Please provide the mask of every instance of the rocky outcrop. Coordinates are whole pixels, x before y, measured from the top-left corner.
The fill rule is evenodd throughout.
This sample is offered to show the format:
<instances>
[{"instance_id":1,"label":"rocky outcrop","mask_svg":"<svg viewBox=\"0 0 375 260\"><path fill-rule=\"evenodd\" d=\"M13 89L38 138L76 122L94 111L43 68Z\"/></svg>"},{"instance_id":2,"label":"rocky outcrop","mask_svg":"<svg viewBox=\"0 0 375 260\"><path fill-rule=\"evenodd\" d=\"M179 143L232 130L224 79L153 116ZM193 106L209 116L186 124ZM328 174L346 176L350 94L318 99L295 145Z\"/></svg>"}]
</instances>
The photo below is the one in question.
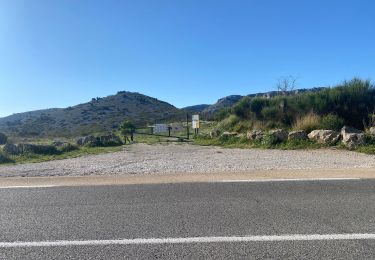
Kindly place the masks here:
<instances>
[{"instance_id":1,"label":"rocky outcrop","mask_svg":"<svg viewBox=\"0 0 375 260\"><path fill-rule=\"evenodd\" d=\"M369 130L370 135L375 136L375 127L371 127Z\"/></svg>"},{"instance_id":2,"label":"rocky outcrop","mask_svg":"<svg viewBox=\"0 0 375 260\"><path fill-rule=\"evenodd\" d=\"M341 131L342 141L344 145L350 149L353 149L357 147L365 144L365 134L361 131L357 129L345 126L341 129Z\"/></svg>"},{"instance_id":3,"label":"rocky outcrop","mask_svg":"<svg viewBox=\"0 0 375 260\"><path fill-rule=\"evenodd\" d=\"M340 138L340 133L337 132L332 130L313 130L312 132L308 134L308 138L311 140L313 140L319 143L330 145L337 143L337 142Z\"/></svg>"},{"instance_id":4,"label":"rocky outcrop","mask_svg":"<svg viewBox=\"0 0 375 260\"><path fill-rule=\"evenodd\" d=\"M269 135L274 137L277 143L278 142L285 142L288 138L288 132L282 129L277 129L269 131Z\"/></svg>"},{"instance_id":5,"label":"rocky outcrop","mask_svg":"<svg viewBox=\"0 0 375 260\"><path fill-rule=\"evenodd\" d=\"M261 140L264 136L264 131L260 130L253 130L249 132L248 131L246 138L247 136L247 139L252 141L257 140Z\"/></svg>"},{"instance_id":6,"label":"rocky outcrop","mask_svg":"<svg viewBox=\"0 0 375 260\"><path fill-rule=\"evenodd\" d=\"M295 131L289 132L288 136L288 140L307 140L308 138L308 137L306 132L302 130L297 130L299 131Z\"/></svg>"}]
</instances>

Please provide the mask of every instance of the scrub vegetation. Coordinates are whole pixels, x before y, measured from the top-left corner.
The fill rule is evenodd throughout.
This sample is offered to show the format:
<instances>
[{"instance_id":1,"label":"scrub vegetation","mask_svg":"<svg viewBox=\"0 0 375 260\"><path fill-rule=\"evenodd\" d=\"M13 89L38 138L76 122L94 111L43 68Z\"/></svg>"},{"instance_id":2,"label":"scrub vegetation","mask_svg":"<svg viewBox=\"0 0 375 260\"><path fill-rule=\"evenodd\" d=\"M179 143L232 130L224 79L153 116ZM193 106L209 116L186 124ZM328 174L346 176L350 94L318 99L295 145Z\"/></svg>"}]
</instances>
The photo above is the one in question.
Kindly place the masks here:
<instances>
[{"instance_id":1,"label":"scrub vegetation","mask_svg":"<svg viewBox=\"0 0 375 260\"><path fill-rule=\"evenodd\" d=\"M375 126L375 86L368 80L355 78L334 87L321 89L317 91L299 93L291 91L280 91L278 95L271 97L260 96L252 97L247 96L241 99L230 108L220 110L215 114L216 125L211 136L205 135L197 137L195 143L203 145L219 145L227 147L251 147L289 149L317 148L327 146L310 140L286 140L281 142L273 141L274 135L266 133L273 129L283 129L287 131L303 131L307 134L314 130L321 129L339 131L344 126L353 127L366 133L366 143L354 150L367 153L375 153L375 144L373 135L369 131L371 127ZM246 135L249 131L264 130L264 136L258 140L249 140ZM342 144L337 144L336 148L343 148Z\"/></svg>"}]
</instances>

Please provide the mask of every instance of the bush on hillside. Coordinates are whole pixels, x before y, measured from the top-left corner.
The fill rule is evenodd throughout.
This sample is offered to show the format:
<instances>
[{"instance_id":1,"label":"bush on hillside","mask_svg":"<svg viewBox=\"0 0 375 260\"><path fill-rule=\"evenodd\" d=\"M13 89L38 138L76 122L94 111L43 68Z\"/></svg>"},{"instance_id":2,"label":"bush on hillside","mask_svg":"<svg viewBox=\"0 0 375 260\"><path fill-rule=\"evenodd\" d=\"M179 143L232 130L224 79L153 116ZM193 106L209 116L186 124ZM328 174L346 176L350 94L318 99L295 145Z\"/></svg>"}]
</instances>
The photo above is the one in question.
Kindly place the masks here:
<instances>
[{"instance_id":1,"label":"bush on hillside","mask_svg":"<svg viewBox=\"0 0 375 260\"><path fill-rule=\"evenodd\" d=\"M65 144L58 148L58 150L64 153L73 151L78 150L79 150L79 147L77 145L73 145L73 144L72 144L69 143Z\"/></svg>"},{"instance_id":2,"label":"bush on hillside","mask_svg":"<svg viewBox=\"0 0 375 260\"><path fill-rule=\"evenodd\" d=\"M257 117L261 119L262 117L262 113L261 113L264 107L267 107L269 104L269 100L265 98L255 97L250 102L250 108L251 112L253 112Z\"/></svg>"},{"instance_id":3,"label":"bush on hillside","mask_svg":"<svg viewBox=\"0 0 375 260\"><path fill-rule=\"evenodd\" d=\"M0 151L0 164L7 163L11 163L15 161L12 160L8 157L2 153Z\"/></svg>"},{"instance_id":4,"label":"bush on hillside","mask_svg":"<svg viewBox=\"0 0 375 260\"><path fill-rule=\"evenodd\" d=\"M6 144L8 139L6 135L5 134L0 132L0 145L5 144Z\"/></svg>"},{"instance_id":5,"label":"bush on hillside","mask_svg":"<svg viewBox=\"0 0 375 260\"><path fill-rule=\"evenodd\" d=\"M326 129L338 131L342 128L345 124L344 120L338 116L337 115L329 114L330 115L323 116L320 121L320 128L322 129Z\"/></svg>"},{"instance_id":6,"label":"bush on hillside","mask_svg":"<svg viewBox=\"0 0 375 260\"><path fill-rule=\"evenodd\" d=\"M314 130L321 129L333 130L338 131L344 126L344 120L336 115L334 115L330 114L322 117L314 113L310 113L306 115L297 119L293 125L293 129L296 130L303 130L308 133L309 133Z\"/></svg>"},{"instance_id":7,"label":"bush on hillside","mask_svg":"<svg viewBox=\"0 0 375 260\"><path fill-rule=\"evenodd\" d=\"M244 97L233 106L232 109L233 114L239 117L240 118L246 119L250 118L251 114L250 105L251 99L248 97Z\"/></svg>"},{"instance_id":8,"label":"bush on hillside","mask_svg":"<svg viewBox=\"0 0 375 260\"><path fill-rule=\"evenodd\" d=\"M268 133L266 133L263 138L262 137L261 143L263 146L270 147L277 144L278 142L279 144L279 141L275 135Z\"/></svg>"},{"instance_id":9,"label":"bush on hillside","mask_svg":"<svg viewBox=\"0 0 375 260\"><path fill-rule=\"evenodd\" d=\"M121 126L120 127L121 133L124 135L126 135L130 134L136 130L136 128L134 124L130 121L129 120L125 120Z\"/></svg>"},{"instance_id":10,"label":"bush on hillside","mask_svg":"<svg viewBox=\"0 0 375 260\"><path fill-rule=\"evenodd\" d=\"M356 78L350 81L347 81L333 88L328 88L315 92L308 92L286 96L276 96L268 99L259 97L252 98L246 97L242 99L233 106L231 114L242 120L262 121L266 124L282 125L283 127L300 126L302 130L309 130L320 127L336 129L343 125L349 125L358 129L362 129L367 125L371 125L369 113L375 110L375 86L369 81ZM316 116L308 115L313 111ZM299 118L296 122L295 118ZM319 121L317 117L320 117Z\"/></svg>"},{"instance_id":11,"label":"bush on hillside","mask_svg":"<svg viewBox=\"0 0 375 260\"><path fill-rule=\"evenodd\" d=\"M219 121L220 121L229 116L230 112L230 109L226 108L222 108L217 112L216 112L214 116L214 120Z\"/></svg>"}]
</instances>

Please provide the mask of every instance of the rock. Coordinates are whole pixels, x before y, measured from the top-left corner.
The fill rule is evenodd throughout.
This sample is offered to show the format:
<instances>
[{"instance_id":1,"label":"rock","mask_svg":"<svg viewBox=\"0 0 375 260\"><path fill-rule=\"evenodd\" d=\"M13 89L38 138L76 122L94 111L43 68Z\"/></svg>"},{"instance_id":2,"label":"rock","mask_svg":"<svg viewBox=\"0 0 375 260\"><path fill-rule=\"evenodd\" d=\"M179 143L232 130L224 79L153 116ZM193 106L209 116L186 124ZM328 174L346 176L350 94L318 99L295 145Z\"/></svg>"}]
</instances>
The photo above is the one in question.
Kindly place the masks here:
<instances>
[{"instance_id":1,"label":"rock","mask_svg":"<svg viewBox=\"0 0 375 260\"><path fill-rule=\"evenodd\" d=\"M234 137L240 138L244 138L245 136L245 134L241 133L238 134Z\"/></svg>"},{"instance_id":2,"label":"rock","mask_svg":"<svg viewBox=\"0 0 375 260\"><path fill-rule=\"evenodd\" d=\"M59 150L62 152L68 152L80 149L77 146L67 142L66 141L63 145L59 146Z\"/></svg>"},{"instance_id":3,"label":"rock","mask_svg":"<svg viewBox=\"0 0 375 260\"><path fill-rule=\"evenodd\" d=\"M307 134L306 132L302 130L297 130L299 131L293 131L289 132L288 136L288 140L306 140L308 139Z\"/></svg>"},{"instance_id":4,"label":"rock","mask_svg":"<svg viewBox=\"0 0 375 260\"><path fill-rule=\"evenodd\" d=\"M236 132L231 132L225 131L227 132L223 132L221 135L221 137L234 137L238 135L238 133Z\"/></svg>"},{"instance_id":5,"label":"rock","mask_svg":"<svg viewBox=\"0 0 375 260\"><path fill-rule=\"evenodd\" d=\"M318 143L327 144L336 144L340 137L340 133L337 132L332 130L314 130L308 134L308 138L311 140L317 141Z\"/></svg>"},{"instance_id":6,"label":"rock","mask_svg":"<svg viewBox=\"0 0 375 260\"><path fill-rule=\"evenodd\" d=\"M247 139L250 140L261 140L264 136L264 131L260 130L253 130L247 133Z\"/></svg>"},{"instance_id":7,"label":"rock","mask_svg":"<svg viewBox=\"0 0 375 260\"><path fill-rule=\"evenodd\" d=\"M17 155L21 154L21 152L17 146L13 144L8 143L3 146L3 152L7 154Z\"/></svg>"},{"instance_id":8,"label":"rock","mask_svg":"<svg viewBox=\"0 0 375 260\"><path fill-rule=\"evenodd\" d=\"M361 145L365 144L365 134L361 131L357 129L345 126L341 129L341 131L342 141L344 145L350 149L353 149Z\"/></svg>"},{"instance_id":9,"label":"rock","mask_svg":"<svg viewBox=\"0 0 375 260\"><path fill-rule=\"evenodd\" d=\"M275 140L278 142L283 142L287 140L288 138L288 132L282 129L276 129L274 130L270 130L268 134L275 137Z\"/></svg>"},{"instance_id":10,"label":"rock","mask_svg":"<svg viewBox=\"0 0 375 260\"><path fill-rule=\"evenodd\" d=\"M371 127L369 130L369 133L374 136L375 136L375 127Z\"/></svg>"},{"instance_id":11,"label":"rock","mask_svg":"<svg viewBox=\"0 0 375 260\"><path fill-rule=\"evenodd\" d=\"M80 146L87 145L92 146L96 144L97 141L95 137L91 135L87 136L85 136L78 139L77 141L77 145L82 145Z\"/></svg>"},{"instance_id":12,"label":"rock","mask_svg":"<svg viewBox=\"0 0 375 260\"><path fill-rule=\"evenodd\" d=\"M216 129L212 129L214 130L210 131L209 136L210 134L210 138L213 138L221 136L220 135L220 130Z\"/></svg>"}]
</instances>

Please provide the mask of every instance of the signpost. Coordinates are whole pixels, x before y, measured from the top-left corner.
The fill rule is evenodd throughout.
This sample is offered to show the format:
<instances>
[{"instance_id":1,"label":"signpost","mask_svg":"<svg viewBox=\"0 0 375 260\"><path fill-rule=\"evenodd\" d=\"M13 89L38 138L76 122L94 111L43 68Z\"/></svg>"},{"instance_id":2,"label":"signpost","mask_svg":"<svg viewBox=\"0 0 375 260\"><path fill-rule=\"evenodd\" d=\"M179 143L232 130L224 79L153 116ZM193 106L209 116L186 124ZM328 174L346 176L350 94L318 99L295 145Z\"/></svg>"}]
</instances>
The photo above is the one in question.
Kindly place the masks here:
<instances>
[{"instance_id":1,"label":"signpost","mask_svg":"<svg viewBox=\"0 0 375 260\"><path fill-rule=\"evenodd\" d=\"M195 134L198 134L199 128L200 128L199 115L193 115L192 118L192 126L195 131Z\"/></svg>"}]
</instances>

